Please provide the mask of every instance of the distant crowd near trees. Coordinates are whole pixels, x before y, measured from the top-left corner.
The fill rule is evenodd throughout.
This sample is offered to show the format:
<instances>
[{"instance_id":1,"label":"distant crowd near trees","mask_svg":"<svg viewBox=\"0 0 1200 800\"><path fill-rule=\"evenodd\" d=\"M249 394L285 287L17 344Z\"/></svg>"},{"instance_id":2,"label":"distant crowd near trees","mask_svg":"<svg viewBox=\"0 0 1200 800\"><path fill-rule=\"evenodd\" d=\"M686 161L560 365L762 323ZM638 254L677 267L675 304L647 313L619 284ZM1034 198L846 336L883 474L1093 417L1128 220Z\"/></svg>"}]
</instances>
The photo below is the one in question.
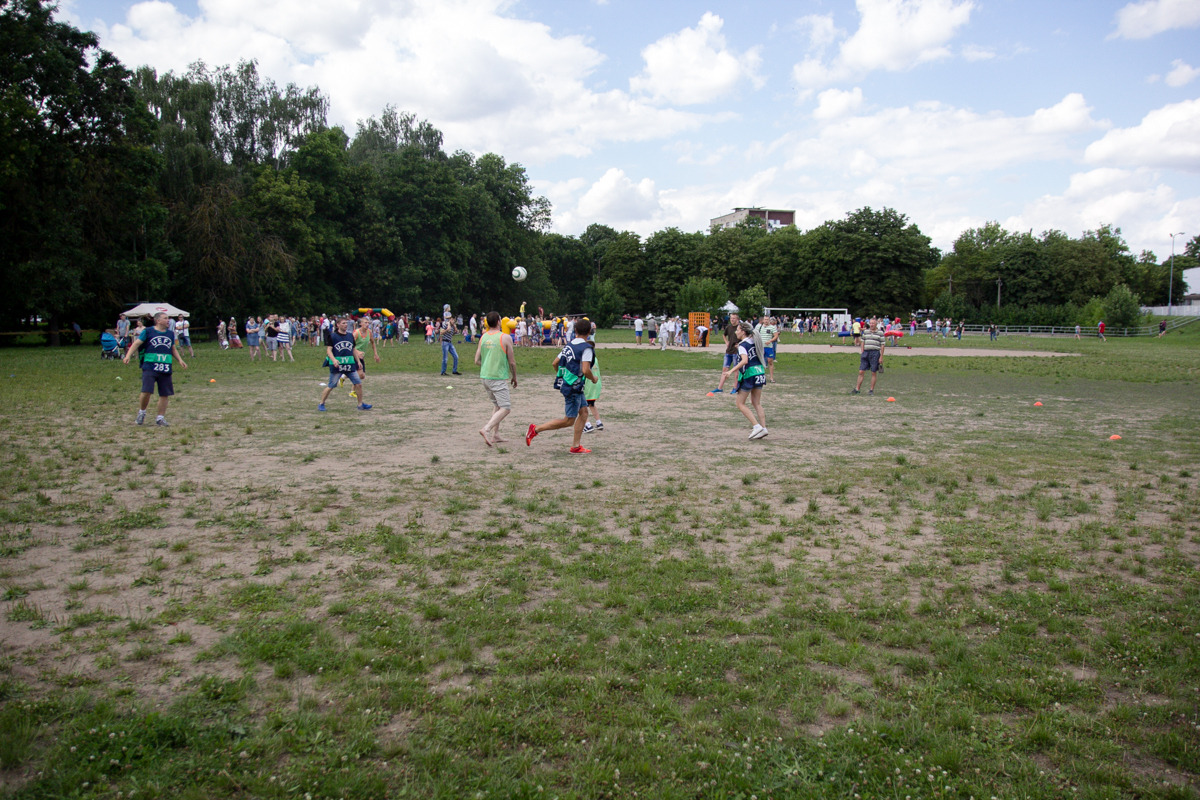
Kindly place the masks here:
<instances>
[{"instance_id":1,"label":"distant crowd near trees","mask_svg":"<svg viewBox=\"0 0 1200 800\"><path fill-rule=\"evenodd\" d=\"M1073 324L1104 313L1105 297L1134 294L1143 304L1166 304L1169 265L1148 252L1133 256L1116 228L1105 226L1074 238L1060 231L1013 233L993 223L964 232L944 254L903 214L890 208L857 210L805 232L791 227L770 233L755 219L730 229L695 233L668 227L646 238L594 223L579 237L550 233L551 204L532 192L525 169L495 154L445 153L441 133L429 123L389 107L350 133L327 123L328 101L317 88L281 87L259 74L253 61L217 68L195 63L185 74L130 71L88 34L56 19L48 0L0 0L0 267L7 290L0 299L0 329L14 330L34 319L100 326L136 300L165 300L190 311L197 323L253 313L335 313L364 306L431 315L448 303L461 312L515 311L522 301L551 313L589 313L602 324L623 313L685 313L724 299L765 299L773 306L831 307L903 317L923 306L959 320L1020 324ZM1200 237L1192 238L1176 253L1174 299L1183 295L1182 269L1198 264ZM518 263L530 276L518 285L509 274Z\"/></svg>"}]
</instances>

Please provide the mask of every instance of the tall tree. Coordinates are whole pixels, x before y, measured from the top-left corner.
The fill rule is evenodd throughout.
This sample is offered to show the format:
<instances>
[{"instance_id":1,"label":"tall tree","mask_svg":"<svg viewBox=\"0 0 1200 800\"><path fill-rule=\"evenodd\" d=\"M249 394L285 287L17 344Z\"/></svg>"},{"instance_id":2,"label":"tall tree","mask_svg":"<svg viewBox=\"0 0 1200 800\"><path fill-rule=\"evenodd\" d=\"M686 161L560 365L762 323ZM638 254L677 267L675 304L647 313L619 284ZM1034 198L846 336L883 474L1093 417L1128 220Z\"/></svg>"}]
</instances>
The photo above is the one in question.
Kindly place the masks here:
<instances>
[{"instance_id":1,"label":"tall tree","mask_svg":"<svg viewBox=\"0 0 1200 800\"><path fill-rule=\"evenodd\" d=\"M105 308L136 292L152 293L163 287L170 254L162 235L164 214L153 187L161 164L152 148L154 121L132 89L130 73L109 53L99 48L96 36L54 20L54 6L41 0L0 0L0 281L23 290L6 293L0 304L0 314L11 322L33 314L50 318L52 331L63 316L83 315L83 322L98 322L109 317Z\"/></svg>"}]
</instances>

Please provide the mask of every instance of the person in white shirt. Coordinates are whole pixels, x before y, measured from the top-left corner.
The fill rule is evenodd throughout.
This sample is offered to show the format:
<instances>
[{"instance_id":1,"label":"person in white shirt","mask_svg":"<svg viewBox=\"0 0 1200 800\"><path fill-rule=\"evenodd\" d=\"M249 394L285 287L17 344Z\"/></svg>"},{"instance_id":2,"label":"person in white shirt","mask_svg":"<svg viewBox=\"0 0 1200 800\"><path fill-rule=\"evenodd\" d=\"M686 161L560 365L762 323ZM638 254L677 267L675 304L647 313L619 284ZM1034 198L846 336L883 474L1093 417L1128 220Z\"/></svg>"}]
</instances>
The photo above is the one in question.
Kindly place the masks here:
<instances>
[{"instance_id":1,"label":"person in white shirt","mask_svg":"<svg viewBox=\"0 0 1200 800\"><path fill-rule=\"evenodd\" d=\"M635 344L641 345L644 326L644 321L639 317L634 320L635 338Z\"/></svg>"},{"instance_id":2,"label":"person in white shirt","mask_svg":"<svg viewBox=\"0 0 1200 800\"><path fill-rule=\"evenodd\" d=\"M190 333L190 323L181 315L175 325L175 330L177 342L188 349L189 357L194 357L194 352L191 344Z\"/></svg>"}]
</instances>

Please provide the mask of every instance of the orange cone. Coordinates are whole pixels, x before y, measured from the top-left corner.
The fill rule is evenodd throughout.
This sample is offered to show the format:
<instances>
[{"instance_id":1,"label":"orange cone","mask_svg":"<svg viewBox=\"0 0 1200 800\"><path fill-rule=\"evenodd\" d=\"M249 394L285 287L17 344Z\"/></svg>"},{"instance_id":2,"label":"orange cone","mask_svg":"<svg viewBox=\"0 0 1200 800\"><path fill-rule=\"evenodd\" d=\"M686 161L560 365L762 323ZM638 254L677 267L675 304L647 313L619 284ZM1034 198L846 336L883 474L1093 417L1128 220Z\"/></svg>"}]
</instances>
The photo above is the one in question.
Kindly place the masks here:
<instances>
[{"instance_id":1,"label":"orange cone","mask_svg":"<svg viewBox=\"0 0 1200 800\"><path fill-rule=\"evenodd\" d=\"M215 379L210 379L209 383L214 383L216 382Z\"/></svg>"},{"instance_id":2,"label":"orange cone","mask_svg":"<svg viewBox=\"0 0 1200 800\"><path fill-rule=\"evenodd\" d=\"M1121 440L1122 438L1119 434L1114 434L1109 437L1110 440Z\"/></svg>"},{"instance_id":3,"label":"orange cone","mask_svg":"<svg viewBox=\"0 0 1200 800\"><path fill-rule=\"evenodd\" d=\"M1038 401L1033 404L1035 407L1039 407L1043 406L1042 402Z\"/></svg>"},{"instance_id":4,"label":"orange cone","mask_svg":"<svg viewBox=\"0 0 1200 800\"><path fill-rule=\"evenodd\" d=\"M896 402L896 398L892 397L888 397L887 400L887 402Z\"/></svg>"}]
</instances>

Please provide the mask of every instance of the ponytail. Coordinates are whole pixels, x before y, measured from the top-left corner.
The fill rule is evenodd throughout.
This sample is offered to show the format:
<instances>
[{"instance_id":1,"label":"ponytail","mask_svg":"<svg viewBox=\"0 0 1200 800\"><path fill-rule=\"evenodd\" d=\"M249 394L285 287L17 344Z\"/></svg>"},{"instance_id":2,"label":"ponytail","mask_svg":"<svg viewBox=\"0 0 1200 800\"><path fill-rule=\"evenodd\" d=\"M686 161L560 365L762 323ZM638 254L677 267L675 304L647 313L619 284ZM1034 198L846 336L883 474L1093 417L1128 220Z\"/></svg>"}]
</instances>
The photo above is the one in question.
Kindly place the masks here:
<instances>
[{"instance_id":1,"label":"ponytail","mask_svg":"<svg viewBox=\"0 0 1200 800\"><path fill-rule=\"evenodd\" d=\"M742 331L751 337L755 346L756 352L761 364L766 365L765 348L760 329L755 327L748 322L739 323Z\"/></svg>"}]
</instances>

